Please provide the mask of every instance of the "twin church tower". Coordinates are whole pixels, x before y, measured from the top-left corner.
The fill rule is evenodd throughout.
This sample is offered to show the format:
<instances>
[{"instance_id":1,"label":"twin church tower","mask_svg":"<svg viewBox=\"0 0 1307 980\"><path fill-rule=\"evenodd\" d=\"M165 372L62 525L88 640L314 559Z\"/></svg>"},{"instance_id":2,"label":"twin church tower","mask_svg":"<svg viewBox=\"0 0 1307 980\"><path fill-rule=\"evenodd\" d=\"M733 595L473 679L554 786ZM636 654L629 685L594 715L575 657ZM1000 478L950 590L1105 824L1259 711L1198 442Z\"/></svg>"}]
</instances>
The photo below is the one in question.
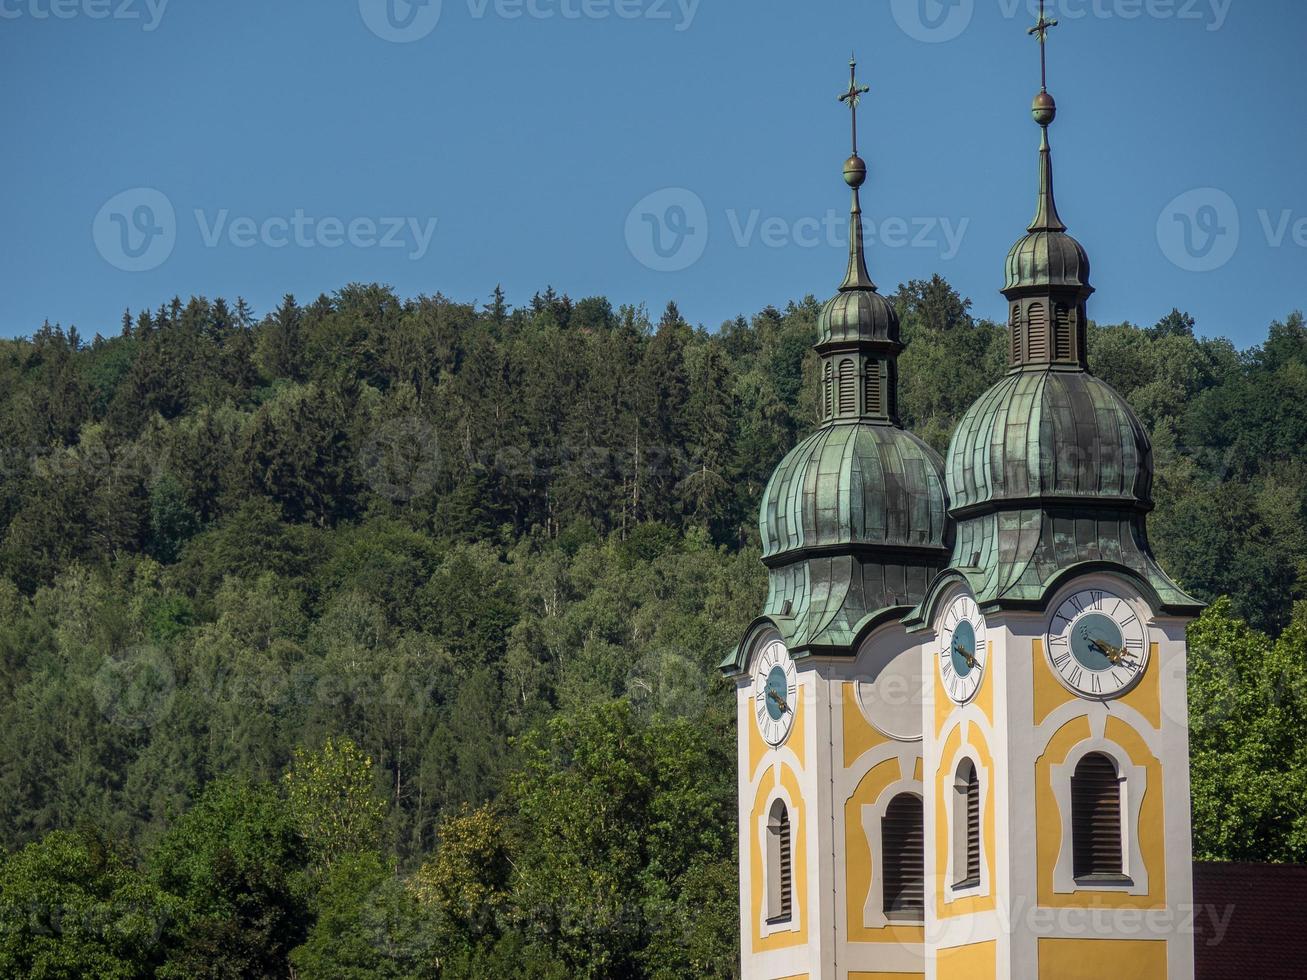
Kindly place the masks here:
<instances>
[{"instance_id":1,"label":"twin church tower","mask_svg":"<svg viewBox=\"0 0 1307 980\"><path fill-rule=\"evenodd\" d=\"M821 425L779 464L764 494L759 525L771 584L766 607L722 668L737 683L742 977L758 980L1193 980L1192 887L1186 691L1186 626L1201 608L1158 567L1147 544L1146 517L1152 507L1152 456L1148 435L1123 398L1087 371L1086 338L1090 260L1058 215L1048 132L1057 110L1045 81L1032 110L1042 132L1036 217L1008 255L1003 293L1009 302L1009 370L967 411L944 459L901 425L896 405L900 320L867 273L859 195L868 171L857 153L857 80L842 98L854 112L854 153L843 172L853 194L850 257L844 283L820 315ZM1041 13L1035 33L1043 47L1051 22Z\"/></svg>"}]
</instances>

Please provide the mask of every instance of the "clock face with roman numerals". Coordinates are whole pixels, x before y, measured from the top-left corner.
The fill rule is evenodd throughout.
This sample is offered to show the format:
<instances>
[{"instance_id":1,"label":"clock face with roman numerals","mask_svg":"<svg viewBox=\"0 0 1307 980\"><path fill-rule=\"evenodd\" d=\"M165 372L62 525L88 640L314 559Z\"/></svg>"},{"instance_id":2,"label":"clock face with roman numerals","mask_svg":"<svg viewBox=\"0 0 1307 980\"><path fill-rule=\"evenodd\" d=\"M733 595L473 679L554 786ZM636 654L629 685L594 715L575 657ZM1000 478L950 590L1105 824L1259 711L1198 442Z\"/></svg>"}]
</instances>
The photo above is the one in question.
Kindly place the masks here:
<instances>
[{"instance_id":1,"label":"clock face with roman numerals","mask_svg":"<svg viewBox=\"0 0 1307 980\"><path fill-rule=\"evenodd\" d=\"M754 669L753 692L753 711L760 732L767 743L775 747L783 743L789 734L794 722L798 696L796 667L785 646L779 639L772 639L761 649Z\"/></svg>"},{"instance_id":2,"label":"clock face with roman numerals","mask_svg":"<svg viewBox=\"0 0 1307 980\"><path fill-rule=\"evenodd\" d=\"M1141 679L1148 665L1149 648L1144 624L1133 607L1123 599L1107 591L1085 590L1073 595L1063 602L1054 613L1050 624L1047 648L1049 662L1063 683L1077 693L1087 698L1105 700L1124 695Z\"/></svg>"},{"instance_id":3,"label":"clock face with roman numerals","mask_svg":"<svg viewBox=\"0 0 1307 980\"><path fill-rule=\"evenodd\" d=\"M988 655L985 621L974 599L965 595L955 599L946 610L941 625L937 664L945 690L956 704L965 705L976 695L982 681Z\"/></svg>"}]
</instances>

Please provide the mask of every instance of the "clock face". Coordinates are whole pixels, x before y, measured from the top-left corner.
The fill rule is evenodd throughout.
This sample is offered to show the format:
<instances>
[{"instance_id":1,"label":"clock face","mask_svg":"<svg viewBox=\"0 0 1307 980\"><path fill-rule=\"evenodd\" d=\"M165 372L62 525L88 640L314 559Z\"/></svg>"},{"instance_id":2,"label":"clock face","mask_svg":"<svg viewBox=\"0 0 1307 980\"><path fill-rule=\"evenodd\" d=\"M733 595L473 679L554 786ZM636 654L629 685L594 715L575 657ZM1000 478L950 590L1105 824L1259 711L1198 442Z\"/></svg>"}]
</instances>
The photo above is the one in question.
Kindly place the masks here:
<instances>
[{"instance_id":1,"label":"clock face","mask_svg":"<svg viewBox=\"0 0 1307 980\"><path fill-rule=\"evenodd\" d=\"M1124 694L1138 682L1147 668L1149 652L1144 625L1130 604L1120 597L1104 591L1086 590L1071 596L1055 611L1050 624L1047 646L1049 662L1064 684L1079 694L1093 699L1110 699Z\"/></svg>"},{"instance_id":2,"label":"clock face","mask_svg":"<svg viewBox=\"0 0 1307 980\"><path fill-rule=\"evenodd\" d=\"M797 673L795 665L784 645L779 639L772 639L763 648L754 669L753 690L753 702L755 718L760 732L769 745L778 746L785 741L793 725L797 703Z\"/></svg>"},{"instance_id":3,"label":"clock face","mask_svg":"<svg viewBox=\"0 0 1307 980\"><path fill-rule=\"evenodd\" d=\"M974 698L982 681L988 654L984 619L975 601L969 596L960 596L951 603L943 617L937 661L941 679L949 696L956 704L964 705Z\"/></svg>"}]
</instances>

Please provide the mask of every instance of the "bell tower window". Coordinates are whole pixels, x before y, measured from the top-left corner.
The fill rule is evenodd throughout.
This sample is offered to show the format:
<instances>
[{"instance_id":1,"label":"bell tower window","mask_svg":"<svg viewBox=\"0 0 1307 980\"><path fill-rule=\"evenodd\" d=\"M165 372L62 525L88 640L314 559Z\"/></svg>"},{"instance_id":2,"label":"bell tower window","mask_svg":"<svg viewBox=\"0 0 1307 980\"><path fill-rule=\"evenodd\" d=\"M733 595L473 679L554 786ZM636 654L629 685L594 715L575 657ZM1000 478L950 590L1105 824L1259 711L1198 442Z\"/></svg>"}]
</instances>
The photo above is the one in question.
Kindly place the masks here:
<instances>
[{"instance_id":1,"label":"bell tower window","mask_svg":"<svg viewBox=\"0 0 1307 980\"><path fill-rule=\"evenodd\" d=\"M840 417L851 417L857 414L857 398L858 394L855 383L855 365L853 360L846 358L841 361L839 367L839 378L838 409Z\"/></svg>"},{"instance_id":2,"label":"bell tower window","mask_svg":"<svg viewBox=\"0 0 1307 980\"><path fill-rule=\"evenodd\" d=\"M954 858L953 862L955 881L954 888L961 889L974 887L980 885L981 862L980 805L980 787L979 774L975 765L971 760L963 760L958 769L954 785L953 814Z\"/></svg>"},{"instance_id":3,"label":"bell tower window","mask_svg":"<svg viewBox=\"0 0 1307 980\"><path fill-rule=\"evenodd\" d=\"M924 811L921 797L911 793L903 793L891 800L882 820L883 907L886 918L892 921L922 922L924 915Z\"/></svg>"},{"instance_id":4,"label":"bell tower window","mask_svg":"<svg viewBox=\"0 0 1307 980\"><path fill-rule=\"evenodd\" d=\"M1103 753L1091 753L1083 758L1076 767L1071 779L1071 798L1073 853L1073 873L1076 879L1118 879L1123 877L1121 779L1114 761Z\"/></svg>"},{"instance_id":5,"label":"bell tower window","mask_svg":"<svg viewBox=\"0 0 1307 980\"><path fill-rule=\"evenodd\" d=\"M788 810L783 800L776 800L771 807L767 827L767 858L768 922L786 922L791 920L793 912L793 898L791 824Z\"/></svg>"}]
</instances>

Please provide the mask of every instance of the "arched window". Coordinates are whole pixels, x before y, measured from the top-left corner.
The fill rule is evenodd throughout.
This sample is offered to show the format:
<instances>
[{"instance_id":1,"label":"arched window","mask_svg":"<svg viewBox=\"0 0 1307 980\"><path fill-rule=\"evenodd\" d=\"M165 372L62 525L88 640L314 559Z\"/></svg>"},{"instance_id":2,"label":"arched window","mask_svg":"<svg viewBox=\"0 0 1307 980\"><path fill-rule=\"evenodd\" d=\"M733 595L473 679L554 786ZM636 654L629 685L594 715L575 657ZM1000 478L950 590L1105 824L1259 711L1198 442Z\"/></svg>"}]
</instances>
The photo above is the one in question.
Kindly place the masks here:
<instances>
[{"instance_id":1,"label":"arched window","mask_svg":"<svg viewBox=\"0 0 1307 980\"><path fill-rule=\"evenodd\" d=\"M954 866L955 888L968 888L980 885L981 859L980 810L980 783L977 768L971 760L963 760L957 771L953 804Z\"/></svg>"},{"instance_id":2,"label":"arched window","mask_svg":"<svg viewBox=\"0 0 1307 980\"><path fill-rule=\"evenodd\" d=\"M891 800L882 821L883 908L887 919L900 921L921 921L924 917L924 815L922 798L914 794L904 793Z\"/></svg>"},{"instance_id":3,"label":"arched window","mask_svg":"<svg viewBox=\"0 0 1307 980\"><path fill-rule=\"evenodd\" d=\"M1073 874L1077 878L1123 878L1121 782L1114 760L1101 753L1093 753L1084 757L1077 765L1071 780Z\"/></svg>"},{"instance_id":4,"label":"arched window","mask_svg":"<svg viewBox=\"0 0 1307 980\"><path fill-rule=\"evenodd\" d=\"M768 888L768 920L774 922L789 921L792 916L792 858L791 825L788 810L783 801L776 799L770 810L767 828Z\"/></svg>"},{"instance_id":5,"label":"arched window","mask_svg":"<svg viewBox=\"0 0 1307 980\"><path fill-rule=\"evenodd\" d=\"M831 361L826 361L824 368L822 403L823 409L823 419L828 419L832 416L833 408L833 397L832 393L833 383L833 367Z\"/></svg>"},{"instance_id":6,"label":"arched window","mask_svg":"<svg viewBox=\"0 0 1307 980\"><path fill-rule=\"evenodd\" d=\"M1014 366L1021 363L1022 357L1022 320L1020 304L1014 303L1011 310L1010 339L1010 364Z\"/></svg>"},{"instance_id":7,"label":"arched window","mask_svg":"<svg viewBox=\"0 0 1307 980\"><path fill-rule=\"evenodd\" d=\"M876 360L870 360L866 368L865 391L865 411L869 414L879 416L887 414L883 404L882 364Z\"/></svg>"},{"instance_id":8,"label":"arched window","mask_svg":"<svg viewBox=\"0 0 1307 980\"><path fill-rule=\"evenodd\" d=\"M1074 324L1071 311L1067 305L1058 303L1055 308L1054 359L1061 361L1067 361L1072 359L1073 355L1074 333Z\"/></svg>"}]
</instances>

